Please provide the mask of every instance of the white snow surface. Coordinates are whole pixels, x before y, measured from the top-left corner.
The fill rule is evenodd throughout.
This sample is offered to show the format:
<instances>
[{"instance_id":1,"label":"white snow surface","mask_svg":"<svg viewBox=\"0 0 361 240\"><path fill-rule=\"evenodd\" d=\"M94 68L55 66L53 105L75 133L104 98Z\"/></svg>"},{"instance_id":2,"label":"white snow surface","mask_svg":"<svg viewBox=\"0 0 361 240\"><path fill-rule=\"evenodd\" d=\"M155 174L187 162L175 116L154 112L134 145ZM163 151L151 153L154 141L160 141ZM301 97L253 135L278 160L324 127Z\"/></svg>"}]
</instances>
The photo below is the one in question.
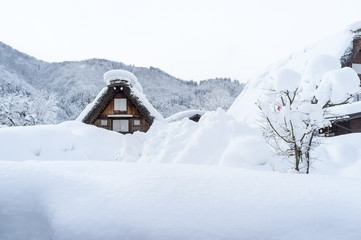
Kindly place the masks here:
<instances>
[{"instance_id":1,"label":"white snow surface","mask_svg":"<svg viewBox=\"0 0 361 240\"><path fill-rule=\"evenodd\" d=\"M15 239L42 240L55 239L59 240L98 239L241 239L273 239L277 240L300 239L341 239L356 240L361 238L361 232L359 226L361 211L360 179L314 175L283 174L235 168L189 165L149 164L92 161L54 162L29 161L21 162L0 161L0 223L0 239L6 240Z\"/></svg>"},{"instance_id":2,"label":"white snow surface","mask_svg":"<svg viewBox=\"0 0 361 240\"><path fill-rule=\"evenodd\" d=\"M331 100L331 103L337 103L345 101L350 96L349 92L350 93L358 92L360 80L356 72L352 69L346 66L345 68L333 70L328 72L324 75L322 80L316 92L316 97L321 105L326 103L329 100Z\"/></svg>"},{"instance_id":3,"label":"white snow surface","mask_svg":"<svg viewBox=\"0 0 361 240\"><path fill-rule=\"evenodd\" d=\"M310 59L307 63L307 65L305 71L309 78L312 79L316 79L321 80L326 73L332 70L339 69L341 68L341 65L340 60L332 56L326 54L322 54L311 58ZM319 81L315 83L318 85Z\"/></svg>"},{"instance_id":4,"label":"white snow surface","mask_svg":"<svg viewBox=\"0 0 361 240\"><path fill-rule=\"evenodd\" d=\"M358 113L361 112L361 101L357 101L359 102L354 102L350 104L341 105L330 108L329 115L332 116L342 116L350 114Z\"/></svg>"},{"instance_id":5,"label":"white snow surface","mask_svg":"<svg viewBox=\"0 0 361 240\"><path fill-rule=\"evenodd\" d=\"M128 82L129 83L131 87L136 88L141 92L143 92L143 90L139 82L138 81L136 76L132 73L128 71L120 69L114 69L116 70L111 70L104 73L103 78L107 85L109 85L115 81L120 81L124 80Z\"/></svg>"}]
</instances>

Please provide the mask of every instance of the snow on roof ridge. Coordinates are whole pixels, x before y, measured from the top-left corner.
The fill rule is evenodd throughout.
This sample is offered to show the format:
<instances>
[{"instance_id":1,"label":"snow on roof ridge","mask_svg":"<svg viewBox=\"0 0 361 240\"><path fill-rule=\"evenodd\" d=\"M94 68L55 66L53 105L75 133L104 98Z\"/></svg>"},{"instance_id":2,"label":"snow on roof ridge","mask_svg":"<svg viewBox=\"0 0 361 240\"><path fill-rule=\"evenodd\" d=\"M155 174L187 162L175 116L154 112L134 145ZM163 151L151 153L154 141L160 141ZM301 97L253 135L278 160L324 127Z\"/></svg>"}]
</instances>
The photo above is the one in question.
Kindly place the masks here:
<instances>
[{"instance_id":1,"label":"snow on roof ridge","mask_svg":"<svg viewBox=\"0 0 361 240\"><path fill-rule=\"evenodd\" d=\"M109 85L109 82L115 80L124 80L133 81L137 81L137 80L136 76L132 73L128 71L120 69L113 69L115 70L110 70L104 73L103 76L105 82Z\"/></svg>"},{"instance_id":2,"label":"snow on roof ridge","mask_svg":"<svg viewBox=\"0 0 361 240\"><path fill-rule=\"evenodd\" d=\"M138 81L136 76L132 73L128 71L121 69L116 69L105 72L103 75L104 80L108 86L112 84L119 83L125 81L129 83L130 87L132 87L136 88L141 92L143 92L143 90L139 82Z\"/></svg>"},{"instance_id":3,"label":"snow on roof ridge","mask_svg":"<svg viewBox=\"0 0 361 240\"><path fill-rule=\"evenodd\" d=\"M356 21L358 22L353 22L353 23L349 25L348 29L352 32L355 33L361 32L361 21Z\"/></svg>"}]
</instances>

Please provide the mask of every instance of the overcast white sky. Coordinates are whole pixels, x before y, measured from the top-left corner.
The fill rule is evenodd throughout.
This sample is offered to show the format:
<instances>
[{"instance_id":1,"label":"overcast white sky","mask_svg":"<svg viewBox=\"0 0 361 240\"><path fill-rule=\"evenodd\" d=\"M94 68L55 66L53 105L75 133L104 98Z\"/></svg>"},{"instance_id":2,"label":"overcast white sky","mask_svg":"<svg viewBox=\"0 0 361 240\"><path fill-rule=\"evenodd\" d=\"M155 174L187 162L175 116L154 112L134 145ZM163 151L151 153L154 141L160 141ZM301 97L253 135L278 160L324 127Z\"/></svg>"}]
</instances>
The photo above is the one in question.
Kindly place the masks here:
<instances>
[{"instance_id":1,"label":"overcast white sky","mask_svg":"<svg viewBox=\"0 0 361 240\"><path fill-rule=\"evenodd\" d=\"M169 0L135 0L127 1L105 0L34 0L28 1L0 0L0 41L37 58L47 61L81 60L91 58L103 58L146 67L152 66L157 67L177 77L187 80L200 80L215 77L228 77L245 81L249 77L264 69L268 65L322 38L344 29L353 22L361 20L361 0L355 0L243 0L196 1L188 0L173 1Z\"/></svg>"}]
</instances>

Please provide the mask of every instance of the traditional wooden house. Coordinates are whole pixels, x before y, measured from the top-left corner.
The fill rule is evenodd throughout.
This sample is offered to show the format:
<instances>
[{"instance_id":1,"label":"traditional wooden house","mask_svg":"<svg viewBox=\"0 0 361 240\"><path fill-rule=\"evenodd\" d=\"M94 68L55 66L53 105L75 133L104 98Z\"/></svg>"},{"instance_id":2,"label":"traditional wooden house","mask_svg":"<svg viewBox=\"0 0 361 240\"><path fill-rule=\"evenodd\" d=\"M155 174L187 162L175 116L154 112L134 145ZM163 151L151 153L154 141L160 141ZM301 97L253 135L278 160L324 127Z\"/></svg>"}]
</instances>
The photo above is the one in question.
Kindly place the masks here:
<instances>
[{"instance_id":1,"label":"traditional wooden house","mask_svg":"<svg viewBox=\"0 0 361 240\"><path fill-rule=\"evenodd\" d=\"M116 131L124 134L138 131L147 132L155 119L163 119L160 113L152 106L143 93L142 88L137 79L132 73L124 70L112 70L104 73L104 79L107 85L98 95L93 102L88 105L79 116L77 120L81 121L88 124L92 124L106 129Z\"/></svg>"},{"instance_id":2,"label":"traditional wooden house","mask_svg":"<svg viewBox=\"0 0 361 240\"><path fill-rule=\"evenodd\" d=\"M354 103L342 106L338 106L330 108L331 115L330 117L332 125L329 127L324 128L319 130L319 133L324 136L335 136L344 134L357 132L361 132L361 101L361 94L359 93L355 96ZM360 79L360 86L361 84L361 28L351 29L353 37L352 42L349 47L341 58L341 63L342 67L350 67L355 70L358 75Z\"/></svg>"}]
</instances>

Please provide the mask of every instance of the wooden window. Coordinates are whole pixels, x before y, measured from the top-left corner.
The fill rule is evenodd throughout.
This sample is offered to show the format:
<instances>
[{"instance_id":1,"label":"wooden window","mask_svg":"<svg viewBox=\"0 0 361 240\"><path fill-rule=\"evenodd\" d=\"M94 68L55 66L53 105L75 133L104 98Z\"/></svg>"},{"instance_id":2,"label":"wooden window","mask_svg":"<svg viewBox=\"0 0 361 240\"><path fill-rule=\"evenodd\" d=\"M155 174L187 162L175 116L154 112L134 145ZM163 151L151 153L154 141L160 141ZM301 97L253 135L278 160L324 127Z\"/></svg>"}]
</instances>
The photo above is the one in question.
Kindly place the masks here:
<instances>
[{"instance_id":1,"label":"wooden window","mask_svg":"<svg viewBox=\"0 0 361 240\"><path fill-rule=\"evenodd\" d=\"M123 119L119 120L113 120L113 129L114 131L123 132L129 132L129 120L126 120Z\"/></svg>"},{"instance_id":2,"label":"wooden window","mask_svg":"<svg viewBox=\"0 0 361 240\"><path fill-rule=\"evenodd\" d=\"M125 98L118 98L114 99L114 111L127 111L127 99Z\"/></svg>"},{"instance_id":3,"label":"wooden window","mask_svg":"<svg viewBox=\"0 0 361 240\"><path fill-rule=\"evenodd\" d=\"M101 126L107 126L108 125L108 121L103 119L101 121Z\"/></svg>"},{"instance_id":4,"label":"wooden window","mask_svg":"<svg viewBox=\"0 0 361 240\"><path fill-rule=\"evenodd\" d=\"M134 120L134 126L140 126L140 120Z\"/></svg>"},{"instance_id":5,"label":"wooden window","mask_svg":"<svg viewBox=\"0 0 361 240\"><path fill-rule=\"evenodd\" d=\"M361 74L361 64L353 63L352 62L352 67L356 72L357 74Z\"/></svg>"}]
</instances>

